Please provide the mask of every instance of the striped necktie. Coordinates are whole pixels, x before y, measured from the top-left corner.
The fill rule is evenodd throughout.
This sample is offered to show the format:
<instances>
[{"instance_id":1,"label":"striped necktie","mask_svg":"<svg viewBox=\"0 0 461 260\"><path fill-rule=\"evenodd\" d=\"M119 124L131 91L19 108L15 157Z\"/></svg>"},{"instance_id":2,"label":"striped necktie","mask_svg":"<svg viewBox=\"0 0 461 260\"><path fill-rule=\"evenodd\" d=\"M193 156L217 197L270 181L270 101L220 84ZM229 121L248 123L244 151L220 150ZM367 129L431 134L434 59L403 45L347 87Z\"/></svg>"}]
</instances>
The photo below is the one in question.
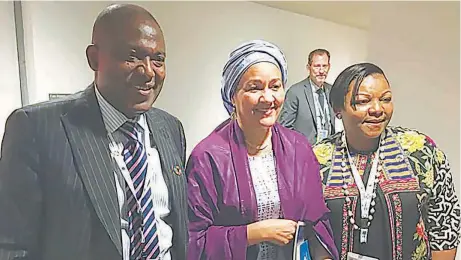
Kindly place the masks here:
<instances>
[{"instance_id":1,"label":"striped necktie","mask_svg":"<svg viewBox=\"0 0 461 260\"><path fill-rule=\"evenodd\" d=\"M135 126L136 123L127 121L120 129L129 140L125 146L124 153L124 159L132 180L135 191L135 195L130 189L127 189L127 195L128 215L130 242L130 260L144 259L149 260L154 259L158 259L160 251L156 221L153 206L151 188L144 185L147 172L147 158L146 151L142 143L139 139L140 135ZM140 207L137 202L140 201Z\"/></svg>"}]
</instances>

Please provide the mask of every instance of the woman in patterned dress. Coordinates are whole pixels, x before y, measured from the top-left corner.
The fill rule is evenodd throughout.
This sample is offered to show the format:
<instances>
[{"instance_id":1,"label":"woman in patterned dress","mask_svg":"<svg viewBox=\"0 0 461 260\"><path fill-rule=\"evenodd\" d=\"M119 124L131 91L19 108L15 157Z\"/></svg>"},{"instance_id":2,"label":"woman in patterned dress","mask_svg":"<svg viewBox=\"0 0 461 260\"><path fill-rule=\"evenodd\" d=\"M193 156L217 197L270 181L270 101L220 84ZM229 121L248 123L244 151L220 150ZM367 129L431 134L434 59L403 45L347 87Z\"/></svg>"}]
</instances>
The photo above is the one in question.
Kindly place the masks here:
<instances>
[{"instance_id":1,"label":"woman in patterned dress","mask_svg":"<svg viewBox=\"0 0 461 260\"><path fill-rule=\"evenodd\" d=\"M331 90L330 100L337 117L343 119L344 131L335 134L314 146L314 151L320 164L326 202L331 212L331 223L335 240L341 259L356 259L357 254L384 260L417 259L454 259L459 241L460 215L460 208L452 180L452 175L446 156L436 145L432 139L416 130L388 126L393 113L392 93L387 79L381 69L371 63L359 63L346 68L337 78Z\"/></svg>"},{"instance_id":2,"label":"woman in patterned dress","mask_svg":"<svg viewBox=\"0 0 461 260\"><path fill-rule=\"evenodd\" d=\"M324 202L318 164L306 138L298 133L283 127L276 122L284 99L287 72L285 58L282 52L274 45L264 41L250 41L236 48L231 54L224 68L221 91L225 107L231 117L219 126L195 147L188 161L186 172L188 180L189 234L188 260L206 259L245 260L275 260L292 259L293 238L297 222L302 221L308 225L307 235L313 259L337 259L337 252L327 216L328 211Z\"/></svg>"}]
</instances>

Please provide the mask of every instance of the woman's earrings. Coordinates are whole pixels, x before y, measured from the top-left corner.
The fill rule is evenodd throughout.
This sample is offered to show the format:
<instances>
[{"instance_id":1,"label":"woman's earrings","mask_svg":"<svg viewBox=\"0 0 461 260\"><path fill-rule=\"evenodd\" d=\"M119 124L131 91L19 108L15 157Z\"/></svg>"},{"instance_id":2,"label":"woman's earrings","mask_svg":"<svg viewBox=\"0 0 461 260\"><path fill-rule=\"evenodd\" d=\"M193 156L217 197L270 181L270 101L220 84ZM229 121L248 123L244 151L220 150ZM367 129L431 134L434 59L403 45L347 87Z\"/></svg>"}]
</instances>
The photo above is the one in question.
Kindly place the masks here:
<instances>
[{"instance_id":1,"label":"woman's earrings","mask_svg":"<svg viewBox=\"0 0 461 260\"><path fill-rule=\"evenodd\" d=\"M235 106L233 110L230 115L230 116L232 120L235 120L237 116L236 117Z\"/></svg>"}]
</instances>

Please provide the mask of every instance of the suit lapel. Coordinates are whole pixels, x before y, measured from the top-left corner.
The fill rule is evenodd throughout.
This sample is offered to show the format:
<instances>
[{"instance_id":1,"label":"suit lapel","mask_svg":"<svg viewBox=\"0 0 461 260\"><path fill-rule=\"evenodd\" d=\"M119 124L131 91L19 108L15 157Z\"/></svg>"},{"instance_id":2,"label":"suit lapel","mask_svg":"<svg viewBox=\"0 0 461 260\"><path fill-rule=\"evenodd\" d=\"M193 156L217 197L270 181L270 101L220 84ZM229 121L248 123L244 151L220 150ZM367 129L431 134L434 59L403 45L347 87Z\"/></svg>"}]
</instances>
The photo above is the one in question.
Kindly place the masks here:
<instances>
[{"instance_id":1,"label":"suit lapel","mask_svg":"<svg viewBox=\"0 0 461 260\"><path fill-rule=\"evenodd\" d=\"M103 122L101 113L96 99L94 87L89 87L84 93L82 98L76 101L75 106L66 114L62 116L62 120L70 145L75 161L76 166L96 213L120 254L122 255L120 215L117 196L113 170L114 169L108 149L109 142Z\"/></svg>"},{"instance_id":2,"label":"suit lapel","mask_svg":"<svg viewBox=\"0 0 461 260\"><path fill-rule=\"evenodd\" d=\"M305 86L304 90L306 97L310 110L311 116L316 126L317 124L316 120L317 120L316 116L314 100L312 89L311 85L309 81L309 78L308 78L304 80L304 86ZM317 130L315 127L315 131L317 131Z\"/></svg>"},{"instance_id":3,"label":"suit lapel","mask_svg":"<svg viewBox=\"0 0 461 260\"><path fill-rule=\"evenodd\" d=\"M180 191L176 190L184 186L182 175L184 171L183 163L182 163L176 147L166 123L165 119L158 115L154 109L146 114L147 123L152 134L151 137L159 154L161 163L163 176L168 188L169 192L170 204L175 204L170 202L172 201Z\"/></svg>"},{"instance_id":4,"label":"suit lapel","mask_svg":"<svg viewBox=\"0 0 461 260\"><path fill-rule=\"evenodd\" d=\"M171 216L165 219L173 230L173 236L172 259L185 259L186 246L188 241L187 232L187 210L186 187L184 163L181 158L181 151L178 150L172 135L171 129L168 128L167 119L163 116L155 109L145 113L150 132L152 133L151 138L159 154L160 158L163 176L168 189L169 204L171 209Z\"/></svg>"}]
</instances>

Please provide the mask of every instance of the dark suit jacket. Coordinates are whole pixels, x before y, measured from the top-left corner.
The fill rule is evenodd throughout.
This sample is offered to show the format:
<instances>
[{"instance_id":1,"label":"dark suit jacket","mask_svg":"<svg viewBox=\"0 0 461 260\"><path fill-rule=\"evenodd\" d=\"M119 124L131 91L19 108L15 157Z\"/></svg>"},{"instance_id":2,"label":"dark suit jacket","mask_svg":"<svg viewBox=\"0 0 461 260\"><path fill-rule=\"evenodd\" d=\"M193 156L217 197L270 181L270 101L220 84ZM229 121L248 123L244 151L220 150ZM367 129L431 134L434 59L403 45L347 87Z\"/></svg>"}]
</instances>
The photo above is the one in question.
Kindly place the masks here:
<instances>
[{"instance_id":1,"label":"dark suit jacket","mask_svg":"<svg viewBox=\"0 0 461 260\"><path fill-rule=\"evenodd\" d=\"M0 161L0 259L59 260L84 260L88 259L107 260L122 259L121 231L120 216L114 177L114 167L111 160L108 147L109 143L96 98L94 87L90 87L83 91L62 100L28 106L14 111L7 120L2 146L2 153ZM153 108L145 115L161 158L163 174L169 190L171 214L166 221L173 228L173 247L170 251L174 260L185 260L188 239L187 228L187 208L185 176L174 172L175 166L179 166L184 173L186 143L182 126L178 119L161 110Z\"/></svg>"},{"instance_id":2,"label":"dark suit jacket","mask_svg":"<svg viewBox=\"0 0 461 260\"><path fill-rule=\"evenodd\" d=\"M278 121L284 126L290 129L293 129L301 133L308 138L309 142L313 145L316 141L317 135L316 116L313 93L309 78L307 78L302 81L295 84L287 90L284 104ZM330 105L331 131L330 135L334 133L334 124L335 120L334 113ZM329 96L331 88L331 84L325 83L324 86L327 100L329 100Z\"/></svg>"}]
</instances>

